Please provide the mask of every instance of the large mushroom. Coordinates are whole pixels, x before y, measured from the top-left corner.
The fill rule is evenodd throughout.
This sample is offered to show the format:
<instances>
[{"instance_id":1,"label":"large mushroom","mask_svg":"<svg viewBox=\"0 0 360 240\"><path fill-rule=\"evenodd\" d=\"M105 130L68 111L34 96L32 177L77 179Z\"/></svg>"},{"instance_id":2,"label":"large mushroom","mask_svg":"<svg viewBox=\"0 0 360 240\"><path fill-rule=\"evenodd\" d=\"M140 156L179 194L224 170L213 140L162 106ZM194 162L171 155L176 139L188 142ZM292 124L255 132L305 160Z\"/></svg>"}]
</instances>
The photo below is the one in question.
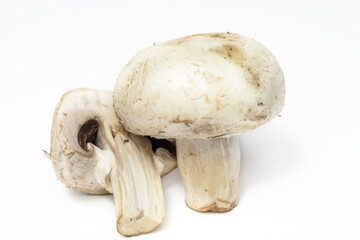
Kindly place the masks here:
<instances>
[{"instance_id":1,"label":"large mushroom","mask_svg":"<svg viewBox=\"0 0 360 240\"><path fill-rule=\"evenodd\" d=\"M114 107L117 116L126 130L138 135L150 136L158 139L175 138L176 143L178 166L184 185L187 205L197 211L228 211L237 205L239 196L240 174L240 149L236 135L256 128L277 116L281 110L284 102L285 88L283 73L276 59L263 45L248 37L230 33L211 33L189 36L154 45L137 54L120 73L114 89Z\"/></svg>"},{"instance_id":2,"label":"large mushroom","mask_svg":"<svg viewBox=\"0 0 360 240\"><path fill-rule=\"evenodd\" d=\"M55 110L51 136L51 152L45 154L51 159L58 178L70 188L87 193L98 194L113 193L116 211L117 225L118 232L127 236L131 236L152 231L164 220L164 201L160 176L168 173L176 167L176 161L174 157L168 150L174 150L169 141L156 142L156 146L152 145L149 138L135 135L127 132L118 121L114 112L111 92L88 89L75 89L63 95ZM164 145L171 146L166 149L162 147Z\"/></svg>"}]
</instances>

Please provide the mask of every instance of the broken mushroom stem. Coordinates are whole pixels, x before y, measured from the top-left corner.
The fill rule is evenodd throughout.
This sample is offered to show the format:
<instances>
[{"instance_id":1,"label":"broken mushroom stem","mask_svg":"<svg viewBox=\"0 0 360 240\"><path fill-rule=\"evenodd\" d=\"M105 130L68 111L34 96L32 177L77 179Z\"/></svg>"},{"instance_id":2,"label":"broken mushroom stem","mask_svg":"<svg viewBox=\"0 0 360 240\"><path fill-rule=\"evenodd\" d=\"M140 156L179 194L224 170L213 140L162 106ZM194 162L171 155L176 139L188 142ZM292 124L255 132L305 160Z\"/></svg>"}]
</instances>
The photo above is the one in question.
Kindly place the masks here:
<instances>
[{"instance_id":1,"label":"broken mushroom stem","mask_svg":"<svg viewBox=\"0 0 360 240\"><path fill-rule=\"evenodd\" d=\"M221 212L230 210L238 204L240 179L240 149L237 136L227 138L207 139L180 139L176 140L178 168L180 172L184 186L186 202L187 206L194 210L201 212L212 211Z\"/></svg>"},{"instance_id":2,"label":"broken mushroom stem","mask_svg":"<svg viewBox=\"0 0 360 240\"><path fill-rule=\"evenodd\" d=\"M94 146L95 150L99 156L100 161L107 161L104 163L99 162L95 171L99 180L108 191L113 193L116 211L117 227L118 232L126 236L132 236L151 231L164 221L164 201L162 192L160 175L153 159L153 154L150 141L146 138L138 136L128 133L121 128L114 129L104 128L108 130L104 138L110 148L104 152L108 157L103 159L104 151Z\"/></svg>"}]
</instances>

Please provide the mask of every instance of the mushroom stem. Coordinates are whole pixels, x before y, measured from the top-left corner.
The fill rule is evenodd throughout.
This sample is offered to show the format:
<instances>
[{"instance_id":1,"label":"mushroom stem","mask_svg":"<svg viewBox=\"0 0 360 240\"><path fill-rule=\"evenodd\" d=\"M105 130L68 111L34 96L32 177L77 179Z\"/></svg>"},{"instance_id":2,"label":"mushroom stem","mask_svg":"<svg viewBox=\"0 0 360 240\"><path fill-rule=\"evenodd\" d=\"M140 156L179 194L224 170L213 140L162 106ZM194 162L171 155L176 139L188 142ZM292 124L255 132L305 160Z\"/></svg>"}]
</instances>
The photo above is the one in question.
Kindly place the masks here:
<instances>
[{"instance_id":1,"label":"mushroom stem","mask_svg":"<svg viewBox=\"0 0 360 240\"><path fill-rule=\"evenodd\" d=\"M117 207L117 229L119 233L128 236L132 236L144 233L150 232L163 222L164 218L164 202L160 175L158 173L154 161L150 141L138 136L130 134L126 137L121 134L115 134L115 141L118 147L116 153L117 157L116 159L117 171L116 175L110 175L111 179L112 185L119 185L118 189L121 193L114 194L115 204L120 204L122 209L120 213L120 206ZM121 196L121 200L117 199L117 196Z\"/></svg>"},{"instance_id":2,"label":"mushroom stem","mask_svg":"<svg viewBox=\"0 0 360 240\"><path fill-rule=\"evenodd\" d=\"M150 141L146 138L128 133L122 129L112 129L113 140L109 140L109 151L97 151L103 156L105 152L109 153L107 159L113 159L108 162L101 160L98 164L97 174L99 181L108 191L113 193L116 211L117 229L120 234L127 236L133 236L152 231L164 221L164 201L160 175L155 164ZM105 159L104 155L101 159Z\"/></svg>"},{"instance_id":3,"label":"mushroom stem","mask_svg":"<svg viewBox=\"0 0 360 240\"><path fill-rule=\"evenodd\" d=\"M178 168L181 175L185 190L186 203L189 208L201 212L212 211L221 212L228 211L235 207L238 203L239 196L240 176L240 149L238 140L235 135L234 137L213 139L190 139L192 140L182 139L176 140Z\"/></svg>"}]
</instances>

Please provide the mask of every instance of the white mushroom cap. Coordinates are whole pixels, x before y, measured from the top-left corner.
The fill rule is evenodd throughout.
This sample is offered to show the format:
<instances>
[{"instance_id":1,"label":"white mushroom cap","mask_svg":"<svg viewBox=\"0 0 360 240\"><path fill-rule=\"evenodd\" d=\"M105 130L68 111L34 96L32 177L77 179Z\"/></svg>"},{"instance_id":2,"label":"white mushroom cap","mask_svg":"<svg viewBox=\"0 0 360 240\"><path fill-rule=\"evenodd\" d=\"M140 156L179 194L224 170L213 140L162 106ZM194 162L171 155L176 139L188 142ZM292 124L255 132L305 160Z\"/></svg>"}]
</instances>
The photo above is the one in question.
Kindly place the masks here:
<instances>
[{"instance_id":1,"label":"white mushroom cap","mask_svg":"<svg viewBox=\"0 0 360 240\"><path fill-rule=\"evenodd\" d=\"M106 138L106 133L96 131L103 131L102 125L106 124L118 129L120 125L117 120L112 105L112 97L111 92L88 89L75 89L64 94L58 104L53 117L53 123L51 137L51 153L46 155L51 159L58 178L62 181L70 188L88 193L99 194L107 193L106 189L97 181L94 174L97 161L97 157L91 144L87 144L87 142L93 142L98 146L102 148L108 148L104 142L104 138ZM80 129L87 123L89 136L81 136ZM94 131L91 133L92 127ZM86 139L88 137L94 139Z\"/></svg>"},{"instance_id":2,"label":"white mushroom cap","mask_svg":"<svg viewBox=\"0 0 360 240\"><path fill-rule=\"evenodd\" d=\"M254 129L275 117L281 110L284 103L285 89L284 79L282 71L274 56L262 45L253 39L240 35L228 33L212 33L185 37L151 46L135 56L121 72L114 89L114 105L117 116L124 127L129 131L135 134L152 136L158 138L175 138L179 139L210 138L228 136Z\"/></svg>"}]
</instances>

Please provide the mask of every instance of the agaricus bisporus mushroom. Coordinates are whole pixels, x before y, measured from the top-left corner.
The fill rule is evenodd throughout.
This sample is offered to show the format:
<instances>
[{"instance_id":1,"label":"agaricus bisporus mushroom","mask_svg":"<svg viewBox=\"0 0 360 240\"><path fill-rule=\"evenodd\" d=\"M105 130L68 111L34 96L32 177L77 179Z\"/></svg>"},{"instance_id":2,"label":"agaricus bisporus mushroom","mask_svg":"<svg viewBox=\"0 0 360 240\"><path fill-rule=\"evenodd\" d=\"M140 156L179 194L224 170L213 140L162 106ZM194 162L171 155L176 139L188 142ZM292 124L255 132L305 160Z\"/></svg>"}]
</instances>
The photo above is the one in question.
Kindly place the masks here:
<instances>
[{"instance_id":1,"label":"agaricus bisporus mushroom","mask_svg":"<svg viewBox=\"0 0 360 240\"><path fill-rule=\"evenodd\" d=\"M269 121L279 114L284 103L285 89L283 73L276 59L262 44L248 37L230 33L211 33L189 36L153 45L137 54L120 73L114 89L114 106L117 117L127 131L140 135L149 136L160 139L175 138L176 144L178 167L184 184L186 204L195 211L229 211L238 204L240 179L240 149L237 134L252 130Z\"/></svg>"},{"instance_id":2,"label":"agaricus bisporus mushroom","mask_svg":"<svg viewBox=\"0 0 360 240\"><path fill-rule=\"evenodd\" d=\"M164 221L164 201L160 176L168 173L176 167L176 161L173 155L169 153L167 149L162 148L162 142L157 142L157 146L152 146L150 139L142 136L137 136L126 131L118 121L113 108L112 93L110 92L88 89L75 89L64 94L57 106L54 114L51 137L51 151L45 155L51 159L58 178L70 188L92 194L100 194L113 193L116 211L117 225L118 232L127 236L132 236L151 231ZM165 140L166 144L170 147L171 143Z\"/></svg>"}]
</instances>

